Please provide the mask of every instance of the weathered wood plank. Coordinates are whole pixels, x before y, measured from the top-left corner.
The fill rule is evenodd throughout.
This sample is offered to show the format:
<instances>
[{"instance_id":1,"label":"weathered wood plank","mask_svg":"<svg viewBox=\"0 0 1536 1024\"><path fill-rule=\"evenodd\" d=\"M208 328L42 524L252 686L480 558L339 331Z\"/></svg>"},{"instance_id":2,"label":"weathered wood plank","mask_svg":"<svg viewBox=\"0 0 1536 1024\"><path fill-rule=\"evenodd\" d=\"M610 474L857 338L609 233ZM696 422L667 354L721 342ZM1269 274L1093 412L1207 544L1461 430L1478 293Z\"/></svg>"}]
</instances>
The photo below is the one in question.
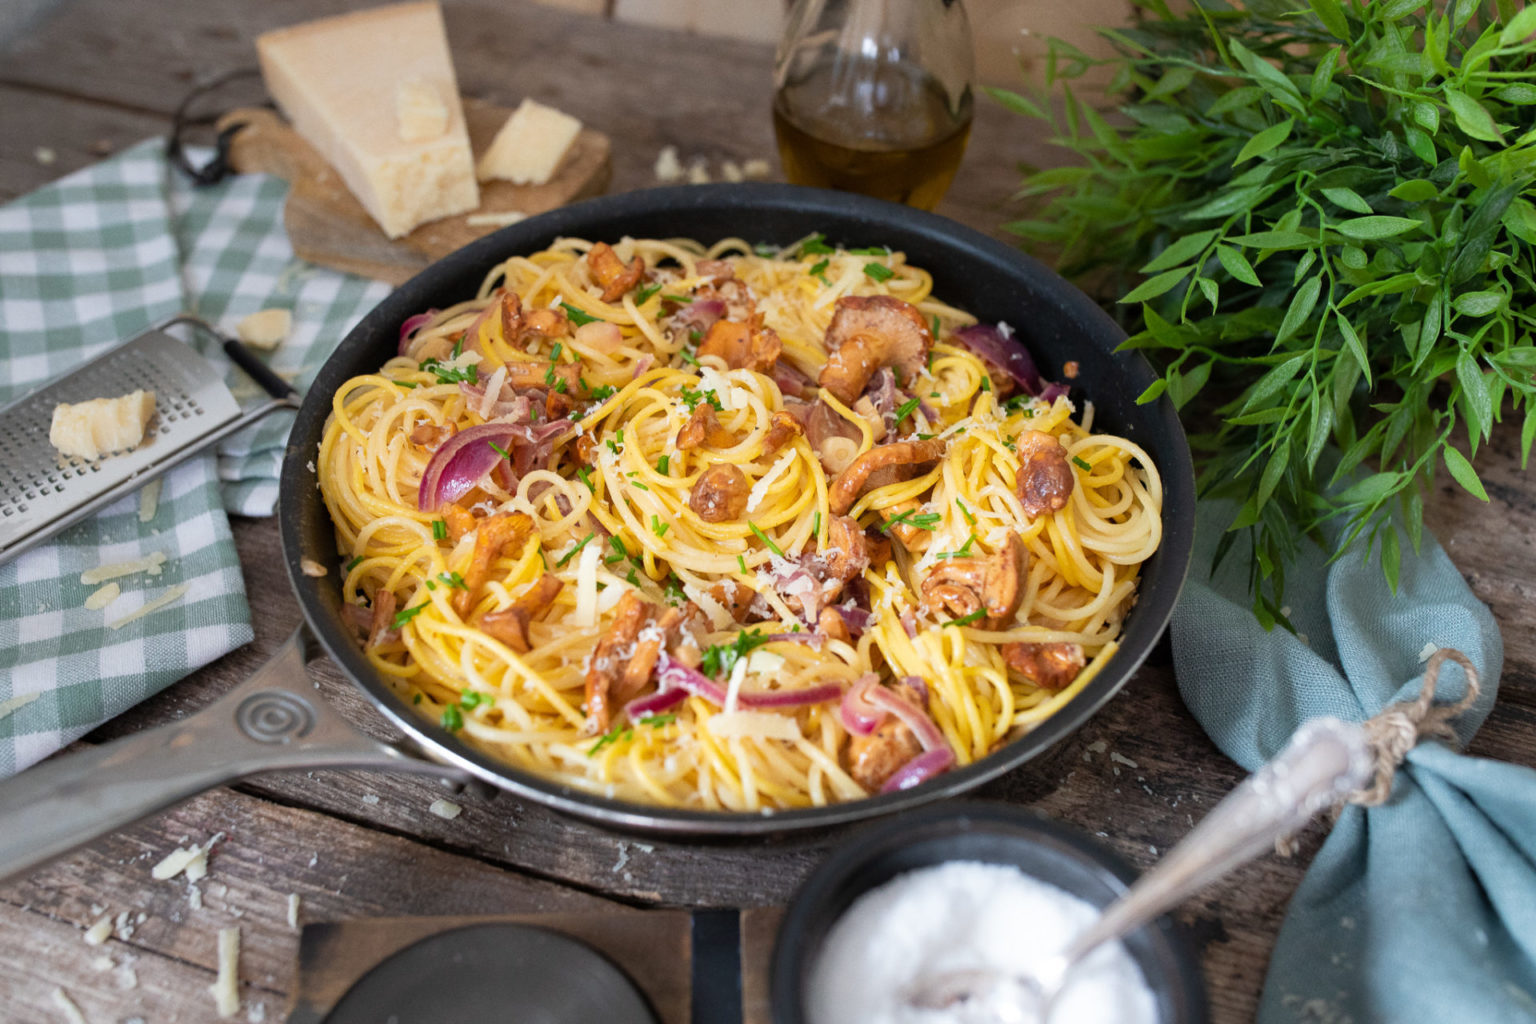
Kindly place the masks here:
<instances>
[{"instance_id":1,"label":"weathered wood plank","mask_svg":"<svg viewBox=\"0 0 1536 1024\"><path fill-rule=\"evenodd\" d=\"M0 110L4 110L4 130L0 132L0 202L7 201L90 164L145 137L165 132L170 119L104 108L99 104L30 89L0 85Z\"/></svg>"},{"instance_id":2,"label":"weathered wood plank","mask_svg":"<svg viewBox=\"0 0 1536 1024\"><path fill-rule=\"evenodd\" d=\"M289 894L300 896L300 922L382 916L599 911L612 903L376 830L220 789L101 841L0 890L0 992L13 995L0 1017L58 1020L49 1000L53 986L64 983L84 1009L88 1000L114 998L113 1010L88 1019L172 1019L164 1010L197 1010L190 1019L209 1017L206 987L216 969L216 938L219 928L238 926L242 932L241 974L247 1001L265 1001L275 1020L291 988L299 932L287 923ZM186 878L157 881L150 874L155 864L179 846L206 842L219 832L225 835L211 850L208 875L197 886L202 906L194 910ZM83 932L102 915L132 914L133 930L95 948L83 942ZM139 988L120 991L117 978L92 966L102 955L138 967ZM30 935L49 943L46 972L25 954ZM90 983L77 993L79 978ZM423 803L418 814L431 818Z\"/></svg>"}]
</instances>

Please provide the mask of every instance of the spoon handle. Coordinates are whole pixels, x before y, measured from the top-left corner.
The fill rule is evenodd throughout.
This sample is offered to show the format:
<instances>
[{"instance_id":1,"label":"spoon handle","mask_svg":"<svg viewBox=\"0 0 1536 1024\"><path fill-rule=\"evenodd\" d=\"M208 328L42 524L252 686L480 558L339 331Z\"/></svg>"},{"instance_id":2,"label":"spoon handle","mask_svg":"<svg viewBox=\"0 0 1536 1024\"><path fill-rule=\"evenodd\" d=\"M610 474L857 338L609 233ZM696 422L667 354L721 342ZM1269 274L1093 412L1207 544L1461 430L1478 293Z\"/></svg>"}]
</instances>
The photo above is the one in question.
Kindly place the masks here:
<instances>
[{"instance_id":1,"label":"spoon handle","mask_svg":"<svg viewBox=\"0 0 1536 1024\"><path fill-rule=\"evenodd\" d=\"M1372 775L1373 761L1361 726L1326 717L1304 723L1281 753L1234 789L1178 844L1114 903L1065 950L1060 960L1072 964L1103 942L1126 934L1182 902L1187 897L1274 846L1275 841L1294 832L1319 811L1344 795L1366 786Z\"/></svg>"}]
</instances>

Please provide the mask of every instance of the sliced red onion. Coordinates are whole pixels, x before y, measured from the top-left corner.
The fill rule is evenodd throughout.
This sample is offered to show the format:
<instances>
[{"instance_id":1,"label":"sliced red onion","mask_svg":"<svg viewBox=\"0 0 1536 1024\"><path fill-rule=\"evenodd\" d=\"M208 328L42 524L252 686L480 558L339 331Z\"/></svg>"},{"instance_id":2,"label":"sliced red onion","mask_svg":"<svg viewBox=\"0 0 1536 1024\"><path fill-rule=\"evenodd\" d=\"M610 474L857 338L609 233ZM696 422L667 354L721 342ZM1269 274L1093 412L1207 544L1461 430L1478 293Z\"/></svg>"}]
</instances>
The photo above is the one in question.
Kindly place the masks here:
<instances>
[{"instance_id":1,"label":"sliced red onion","mask_svg":"<svg viewBox=\"0 0 1536 1024\"><path fill-rule=\"evenodd\" d=\"M868 629L873 617L872 612L857 607L850 603L845 603L834 608L842 618L850 633L856 638Z\"/></svg>"},{"instance_id":2,"label":"sliced red onion","mask_svg":"<svg viewBox=\"0 0 1536 1024\"><path fill-rule=\"evenodd\" d=\"M921 676L910 675L903 678L902 682L919 694L920 707L926 707L929 699L929 686Z\"/></svg>"},{"instance_id":3,"label":"sliced red onion","mask_svg":"<svg viewBox=\"0 0 1536 1024\"><path fill-rule=\"evenodd\" d=\"M767 638L769 642L791 642L804 643L810 646L819 647L827 639L824 634L812 631L802 631L772 634Z\"/></svg>"},{"instance_id":4,"label":"sliced red onion","mask_svg":"<svg viewBox=\"0 0 1536 1024\"><path fill-rule=\"evenodd\" d=\"M912 788L947 770L955 763L955 756L948 747L925 751L917 755L896 771L881 787L880 793L896 792Z\"/></svg>"},{"instance_id":5,"label":"sliced red onion","mask_svg":"<svg viewBox=\"0 0 1536 1024\"><path fill-rule=\"evenodd\" d=\"M862 736L867 736L873 733L885 716L885 711L868 701L868 693L871 687L878 687L878 677L873 673L865 673L844 695L839 710L840 721L849 732Z\"/></svg>"},{"instance_id":6,"label":"sliced red onion","mask_svg":"<svg viewBox=\"0 0 1536 1024\"><path fill-rule=\"evenodd\" d=\"M525 422L529 420L532 401L528 396L514 393L511 398L505 397L508 389L503 385L500 395L489 409L488 419L507 420L511 422ZM486 392L485 386L460 381L459 388L475 410L479 411Z\"/></svg>"},{"instance_id":7,"label":"sliced red onion","mask_svg":"<svg viewBox=\"0 0 1536 1024\"><path fill-rule=\"evenodd\" d=\"M718 683L692 668L663 655L660 660L658 679L660 691L682 690L723 707L727 698L726 690ZM839 685L829 683L797 690L738 694L737 706L755 709L778 709L826 702L837 699L843 693Z\"/></svg>"},{"instance_id":8,"label":"sliced red onion","mask_svg":"<svg viewBox=\"0 0 1536 1024\"><path fill-rule=\"evenodd\" d=\"M1038 397L1047 402L1053 402L1058 398L1063 397L1069 394L1069 387L1065 384L1057 382L1049 382L1043 388Z\"/></svg>"},{"instance_id":9,"label":"sliced red onion","mask_svg":"<svg viewBox=\"0 0 1536 1024\"><path fill-rule=\"evenodd\" d=\"M635 369L632 375L632 380L636 380L648 370L650 369L654 361L654 357L650 354L645 354L637 363Z\"/></svg>"},{"instance_id":10,"label":"sliced red onion","mask_svg":"<svg viewBox=\"0 0 1536 1024\"><path fill-rule=\"evenodd\" d=\"M910 728L925 751L948 747L947 743L937 726L926 713L891 690L882 686L874 686L868 692L867 697L871 704L894 715Z\"/></svg>"},{"instance_id":11,"label":"sliced red onion","mask_svg":"<svg viewBox=\"0 0 1536 1024\"><path fill-rule=\"evenodd\" d=\"M555 442L574 424L569 420L563 419L536 425L503 421L495 421L461 431L438 448L424 471L418 493L418 507L424 511L435 511L461 497L475 487L504 457L492 444L515 454L518 476L547 465Z\"/></svg>"},{"instance_id":12,"label":"sliced red onion","mask_svg":"<svg viewBox=\"0 0 1536 1024\"><path fill-rule=\"evenodd\" d=\"M435 307L407 318L400 327L398 346L398 355L407 355L410 344L416 331L428 323L439 314L440 310Z\"/></svg>"},{"instance_id":13,"label":"sliced red onion","mask_svg":"<svg viewBox=\"0 0 1536 1024\"><path fill-rule=\"evenodd\" d=\"M716 299L699 299L678 310L672 317L672 325L684 331L696 330L702 333L707 332L711 326L725 315L726 307L723 301Z\"/></svg>"},{"instance_id":14,"label":"sliced red onion","mask_svg":"<svg viewBox=\"0 0 1536 1024\"><path fill-rule=\"evenodd\" d=\"M904 631L909 639L915 639L917 632L915 616L909 608L901 613L899 618Z\"/></svg>"},{"instance_id":15,"label":"sliced red onion","mask_svg":"<svg viewBox=\"0 0 1536 1024\"><path fill-rule=\"evenodd\" d=\"M804 706L823 703L839 699L842 695L842 688L834 683L827 683L795 690L780 690L761 692L742 692L738 694L738 705L745 708L760 709L778 709Z\"/></svg>"},{"instance_id":16,"label":"sliced red onion","mask_svg":"<svg viewBox=\"0 0 1536 1024\"><path fill-rule=\"evenodd\" d=\"M881 367L872 377L865 391L865 397L869 398L875 410L881 414L887 433L893 433L896 428L897 391L894 372L890 367Z\"/></svg>"},{"instance_id":17,"label":"sliced red onion","mask_svg":"<svg viewBox=\"0 0 1536 1024\"><path fill-rule=\"evenodd\" d=\"M995 326L976 324L953 333L953 337L962 345L1010 376L1030 396L1039 395L1043 382L1031 356L1021 342L1010 340Z\"/></svg>"},{"instance_id":18,"label":"sliced red onion","mask_svg":"<svg viewBox=\"0 0 1536 1024\"><path fill-rule=\"evenodd\" d=\"M649 716L661 713L677 705L686 699L688 692L680 687L668 690L662 690L647 696L630 701L624 708L624 712L631 721L637 722Z\"/></svg>"},{"instance_id":19,"label":"sliced red onion","mask_svg":"<svg viewBox=\"0 0 1536 1024\"><path fill-rule=\"evenodd\" d=\"M770 374L782 394L788 398L798 398L804 396L807 390L812 387L811 379L806 376L788 360L781 357L773 363ZM803 415L797 414L795 409L786 402L786 409L804 425Z\"/></svg>"}]
</instances>

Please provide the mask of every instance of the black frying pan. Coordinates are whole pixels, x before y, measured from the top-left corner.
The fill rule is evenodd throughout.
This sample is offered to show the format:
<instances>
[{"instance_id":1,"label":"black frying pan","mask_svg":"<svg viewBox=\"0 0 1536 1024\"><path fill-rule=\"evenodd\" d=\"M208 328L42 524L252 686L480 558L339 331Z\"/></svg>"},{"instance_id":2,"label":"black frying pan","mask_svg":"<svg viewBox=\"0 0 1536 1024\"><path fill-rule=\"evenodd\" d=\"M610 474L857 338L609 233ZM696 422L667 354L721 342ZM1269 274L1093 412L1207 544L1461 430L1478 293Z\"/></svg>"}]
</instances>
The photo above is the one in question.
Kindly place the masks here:
<instances>
[{"instance_id":1,"label":"black frying pan","mask_svg":"<svg viewBox=\"0 0 1536 1024\"><path fill-rule=\"evenodd\" d=\"M47 762L0 786L0 879L208 787L264 770L369 765L480 779L575 816L625 829L689 836L755 835L838 824L908 808L966 791L1020 765L1076 729L1127 682L1166 627L1187 570L1193 535L1194 485L1190 453L1174 409L1167 398L1139 407L1134 400L1156 379L1141 355L1114 351L1125 335L1093 302L1044 266L1004 245L937 215L849 194L780 185L714 185L640 191L581 203L499 230L434 264L390 295L342 341L309 390L292 431L281 477L280 528L289 574L307 624L258 674L200 714L81 754ZM400 322L429 307L445 307L473 295L490 268L509 255L538 251L562 235L617 242L622 237L688 237L708 243L728 237L785 245L817 230L846 247L888 245L933 274L935 295L986 320L1013 324L1046 377L1060 379L1064 362L1079 363L1072 396L1096 403L1095 425L1135 440L1156 460L1165 488L1163 545L1143 569L1137 605L1128 617L1119 652L1077 698L1031 733L972 765L948 772L910 790L843 804L763 815L670 809L597 797L497 761L415 713L370 665L342 618L339 577L309 578L299 568L301 557L329 566L337 563L333 529L317 487L314 461L334 392L350 377L374 371L396 353ZM394 746L369 739L317 701L302 669L316 642L408 739Z\"/></svg>"}]
</instances>

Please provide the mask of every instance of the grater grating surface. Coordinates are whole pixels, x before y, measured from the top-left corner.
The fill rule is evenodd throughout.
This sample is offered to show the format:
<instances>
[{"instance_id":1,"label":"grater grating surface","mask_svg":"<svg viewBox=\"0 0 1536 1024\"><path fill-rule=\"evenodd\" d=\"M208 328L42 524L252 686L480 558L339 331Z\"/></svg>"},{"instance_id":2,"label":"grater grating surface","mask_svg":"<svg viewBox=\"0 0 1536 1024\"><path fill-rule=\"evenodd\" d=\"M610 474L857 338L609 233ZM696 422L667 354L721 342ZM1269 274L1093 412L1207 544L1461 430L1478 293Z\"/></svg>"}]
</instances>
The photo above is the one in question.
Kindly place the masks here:
<instances>
[{"instance_id":1,"label":"grater grating surface","mask_svg":"<svg viewBox=\"0 0 1536 1024\"><path fill-rule=\"evenodd\" d=\"M7 558L148 480L246 417L213 364L189 346L160 330L145 333L89 361L64 377L0 410L0 561ZM156 405L143 442L135 450L90 461L61 455L48 441L53 407L58 403L119 396L140 388L155 391Z\"/></svg>"}]
</instances>

